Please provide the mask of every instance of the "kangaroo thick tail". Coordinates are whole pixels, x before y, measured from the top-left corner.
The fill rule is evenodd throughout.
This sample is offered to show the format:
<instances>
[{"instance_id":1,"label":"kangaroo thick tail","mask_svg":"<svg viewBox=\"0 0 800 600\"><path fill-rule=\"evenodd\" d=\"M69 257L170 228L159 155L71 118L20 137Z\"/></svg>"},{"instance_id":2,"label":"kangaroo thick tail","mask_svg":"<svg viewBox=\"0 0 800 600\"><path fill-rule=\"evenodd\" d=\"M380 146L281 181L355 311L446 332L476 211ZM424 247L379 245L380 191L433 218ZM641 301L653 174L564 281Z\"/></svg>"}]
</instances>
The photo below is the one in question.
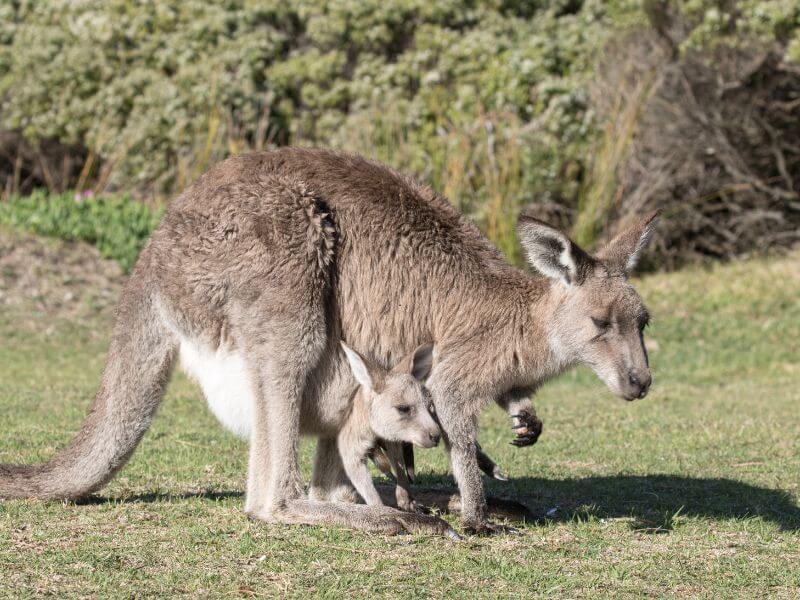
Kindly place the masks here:
<instances>
[{"instance_id":1,"label":"kangaroo thick tail","mask_svg":"<svg viewBox=\"0 0 800 600\"><path fill-rule=\"evenodd\" d=\"M40 465L20 465L0 464L0 498L76 499L85 496L102 487L126 463L151 423L166 388L175 354L175 341L154 304L153 298L132 278L121 300L105 369L91 409L80 430L71 442L49 461Z\"/></svg>"}]
</instances>

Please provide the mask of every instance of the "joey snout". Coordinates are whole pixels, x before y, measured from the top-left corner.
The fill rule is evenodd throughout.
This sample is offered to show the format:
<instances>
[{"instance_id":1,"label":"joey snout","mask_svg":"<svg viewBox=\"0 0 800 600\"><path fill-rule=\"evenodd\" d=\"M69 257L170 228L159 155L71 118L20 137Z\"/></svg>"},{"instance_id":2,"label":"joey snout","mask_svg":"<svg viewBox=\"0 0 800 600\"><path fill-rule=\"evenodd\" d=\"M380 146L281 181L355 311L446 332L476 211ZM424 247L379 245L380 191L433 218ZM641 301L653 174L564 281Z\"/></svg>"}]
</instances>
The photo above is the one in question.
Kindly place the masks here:
<instances>
[{"instance_id":1,"label":"joey snout","mask_svg":"<svg viewBox=\"0 0 800 600\"><path fill-rule=\"evenodd\" d=\"M441 433L437 426L437 428L432 428L422 432L417 436L415 443L422 448L432 448L438 445L441 438Z\"/></svg>"},{"instance_id":2,"label":"joey snout","mask_svg":"<svg viewBox=\"0 0 800 600\"><path fill-rule=\"evenodd\" d=\"M417 408L414 417L414 423L411 429L412 435L409 441L423 448L432 448L438 445L442 434L439 424L429 410L421 406Z\"/></svg>"},{"instance_id":3,"label":"joey snout","mask_svg":"<svg viewBox=\"0 0 800 600\"><path fill-rule=\"evenodd\" d=\"M435 447L439 444L440 438L441 437L439 432L438 431L434 433L433 432L429 433L429 439L430 443L429 447Z\"/></svg>"}]
</instances>

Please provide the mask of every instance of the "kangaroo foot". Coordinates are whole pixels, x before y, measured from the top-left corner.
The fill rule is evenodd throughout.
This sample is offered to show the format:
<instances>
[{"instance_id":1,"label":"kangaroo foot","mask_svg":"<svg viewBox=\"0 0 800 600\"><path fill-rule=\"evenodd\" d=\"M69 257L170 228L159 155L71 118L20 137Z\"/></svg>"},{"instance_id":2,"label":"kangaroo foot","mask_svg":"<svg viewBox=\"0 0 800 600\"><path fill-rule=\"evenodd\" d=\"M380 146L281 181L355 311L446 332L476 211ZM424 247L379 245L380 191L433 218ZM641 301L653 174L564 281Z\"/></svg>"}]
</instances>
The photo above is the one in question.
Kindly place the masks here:
<instances>
[{"instance_id":1,"label":"kangaroo foot","mask_svg":"<svg viewBox=\"0 0 800 600\"><path fill-rule=\"evenodd\" d=\"M455 540L461 540L460 536L450 526L446 521L435 516L416 512L408 512L398 511L402 516L397 518L403 525L406 531L413 533L426 533L434 535L443 535Z\"/></svg>"},{"instance_id":2,"label":"kangaroo foot","mask_svg":"<svg viewBox=\"0 0 800 600\"><path fill-rule=\"evenodd\" d=\"M453 539L460 539L458 535L447 522L440 518L430 515L404 512L390 507L343 504L300 499L286 501L281 507L247 514L252 518L270 523L340 526L358 530L373 531L395 535L405 533L416 533L447 536Z\"/></svg>"}]
</instances>

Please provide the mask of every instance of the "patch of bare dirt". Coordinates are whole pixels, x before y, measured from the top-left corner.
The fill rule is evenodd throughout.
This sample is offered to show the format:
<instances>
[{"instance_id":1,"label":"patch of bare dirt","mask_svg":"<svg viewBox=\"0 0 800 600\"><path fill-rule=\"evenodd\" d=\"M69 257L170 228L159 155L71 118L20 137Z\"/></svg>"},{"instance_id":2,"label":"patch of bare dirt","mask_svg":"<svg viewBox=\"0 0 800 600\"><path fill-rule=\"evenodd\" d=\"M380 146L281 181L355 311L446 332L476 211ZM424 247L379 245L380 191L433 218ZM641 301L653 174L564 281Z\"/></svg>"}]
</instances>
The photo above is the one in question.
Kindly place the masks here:
<instances>
[{"instance_id":1,"label":"patch of bare dirt","mask_svg":"<svg viewBox=\"0 0 800 600\"><path fill-rule=\"evenodd\" d=\"M117 262L103 259L95 248L84 243L37 237L32 235L0 228L0 309L20 314L38 314L37 329L56 319L79 320L94 317L107 317L111 315L125 277Z\"/></svg>"}]
</instances>

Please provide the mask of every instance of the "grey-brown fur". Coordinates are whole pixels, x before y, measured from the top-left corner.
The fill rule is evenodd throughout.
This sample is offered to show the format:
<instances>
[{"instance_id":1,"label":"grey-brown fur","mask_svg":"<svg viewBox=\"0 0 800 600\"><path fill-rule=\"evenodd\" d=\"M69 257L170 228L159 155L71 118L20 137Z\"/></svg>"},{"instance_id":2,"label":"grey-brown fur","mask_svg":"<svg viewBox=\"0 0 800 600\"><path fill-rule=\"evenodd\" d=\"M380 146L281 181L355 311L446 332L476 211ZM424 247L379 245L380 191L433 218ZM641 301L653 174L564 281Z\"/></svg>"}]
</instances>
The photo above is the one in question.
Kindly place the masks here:
<instances>
[{"instance_id":1,"label":"grey-brown fur","mask_svg":"<svg viewBox=\"0 0 800 600\"><path fill-rule=\"evenodd\" d=\"M245 509L250 516L270 522L336 524L387 531L442 529L418 516L382 507L335 505L325 501L348 493L349 484L335 449L335 424L352 381L337 346L342 338L376 364L386 369L418 344L434 340L441 358L428 381L460 491L464 526L480 531L488 529L483 488L475 450L477 416L486 405L504 395L532 389L576 363L589 363L614 392L627 398L644 396L651 380L639 329L647 314L626 277L652 227L654 214L620 235L597 257L589 257L557 230L531 219L520 220L519 236L533 266L549 277L540 277L508 265L498 251L445 200L426 187L387 168L355 156L320 150L288 148L227 159L206 173L171 204L131 275L121 304L106 370L91 412L76 440L44 466L0 467L0 497L78 498L102 486L132 453L158 406L175 352L182 339L233 349L244 357L256 397ZM309 500L304 500L297 451L301 431L320 436ZM599 332L597 319L612 325Z\"/></svg>"}]
</instances>

